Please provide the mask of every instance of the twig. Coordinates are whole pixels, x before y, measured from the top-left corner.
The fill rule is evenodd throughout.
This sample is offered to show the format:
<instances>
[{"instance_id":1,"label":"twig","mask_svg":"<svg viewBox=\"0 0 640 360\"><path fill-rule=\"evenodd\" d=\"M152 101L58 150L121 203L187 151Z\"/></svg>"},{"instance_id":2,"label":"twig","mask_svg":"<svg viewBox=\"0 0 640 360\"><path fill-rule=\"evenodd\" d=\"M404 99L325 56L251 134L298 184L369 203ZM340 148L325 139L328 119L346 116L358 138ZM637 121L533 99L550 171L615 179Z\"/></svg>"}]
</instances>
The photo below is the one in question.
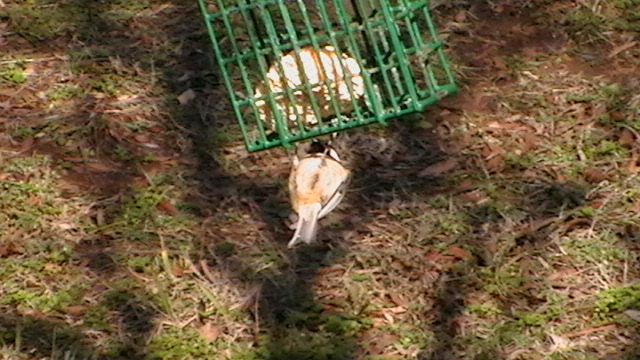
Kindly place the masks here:
<instances>
[{"instance_id":1,"label":"twig","mask_svg":"<svg viewBox=\"0 0 640 360\"><path fill-rule=\"evenodd\" d=\"M57 60L64 61L69 60L69 56L51 56L53 57L38 58L22 59L4 60L0 61L0 65L15 64L15 63L36 62L42 62L46 61ZM0 0L0 7L6 6L7 5L2 5L2 0Z\"/></svg>"},{"instance_id":2,"label":"twig","mask_svg":"<svg viewBox=\"0 0 640 360\"><path fill-rule=\"evenodd\" d=\"M218 278L217 280L213 275L209 268L207 263L206 260L202 259L201 261L200 259L200 267L205 276L210 282L214 284L217 283Z\"/></svg>"},{"instance_id":3,"label":"twig","mask_svg":"<svg viewBox=\"0 0 640 360\"><path fill-rule=\"evenodd\" d=\"M581 330L571 332L561 335L562 337L569 338L582 336L591 334L593 333L613 329L617 326L614 324L608 324L610 325L606 325L597 327L593 327Z\"/></svg>"}]
</instances>

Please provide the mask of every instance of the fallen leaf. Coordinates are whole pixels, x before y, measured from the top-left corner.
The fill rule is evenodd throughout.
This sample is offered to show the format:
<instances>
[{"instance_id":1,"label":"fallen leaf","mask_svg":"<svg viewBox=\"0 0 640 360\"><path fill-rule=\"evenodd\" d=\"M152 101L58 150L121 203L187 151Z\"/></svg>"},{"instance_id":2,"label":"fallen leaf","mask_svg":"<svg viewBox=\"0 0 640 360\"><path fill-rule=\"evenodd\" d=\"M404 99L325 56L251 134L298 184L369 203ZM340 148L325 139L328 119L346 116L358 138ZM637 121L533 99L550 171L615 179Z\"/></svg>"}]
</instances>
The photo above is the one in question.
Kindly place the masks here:
<instances>
[{"instance_id":1,"label":"fallen leaf","mask_svg":"<svg viewBox=\"0 0 640 360\"><path fill-rule=\"evenodd\" d=\"M171 266L171 270L174 276L180 277L184 276L185 272L185 268L175 263L174 262Z\"/></svg>"},{"instance_id":2,"label":"fallen leaf","mask_svg":"<svg viewBox=\"0 0 640 360\"><path fill-rule=\"evenodd\" d=\"M170 202L166 200L164 200L159 203L158 202L157 208L166 212L174 216L179 214L179 210Z\"/></svg>"},{"instance_id":3,"label":"fallen leaf","mask_svg":"<svg viewBox=\"0 0 640 360\"><path fill-rule=\"evenodd\" d=\"M117 170L117 169L101 162L88 162L87 164L86 162L86 167L90 168L92 170L100 172L113 172Z\"/></svg>"},{"instance_id":4,"label":"fallen leaf","mask_svg":"<svg viewBox=\"0 0 640 360\"><path fill-rule=\"evenodd\" d=\"M629 160L625 166L625 167L629 173L633 175L637 173L639 168L638 164L639 156L636 150L634 149Z\"/></svg>"},{"instance_id":5,"label":"fallen leaf","mask_svg":"<svg viewBox=\"0 0 640 360\"><path fill-rule=\"evenodd\" d=\"M505 61L502 56L496 56L492 58L493 63L496 68L500 70L507 70L508 68L508 67Z\"/></svg>"},{"instance_id":6,"label":"fallen leaf","mask_svg":"<svg viewBox=\"0 0 640 360\"><path fill-rule=\"evenodd\" d=\"M516 123L510 122L505 122L493 121L489 123L486 125L487 129L496 130L512 130L517 129L522 127L521 125Z\"/></svg>"},{"instance_id":7,"label":"fallen leaf","mask_svg":"<svg viewBox=\"0 0 640 360\"><path fill-rule=\"evenodd\" d=\"M522 49L522 52L526 57L533 58L537 56L539 52L537 48L532 46L527 46Z\"/></svg>"},{"instance_id":8,"label":"fallen leaf","mask_svg":"<svg viewBox=\"0 0 640 360\"><path fill-rule=\"evenodd\" d=\"M594 200L589 203L589 206L593 208L594 209L598 209L604 205L604 202L601 200Z\"/></svg>"},{"instance_id":9,"label":"fallen leaf","mask_svg":"<svg viewBox=\"0 0 640 360\"><path fill-rule=\"evenodd\" d=\"M429 166L418 173L417 176L421 177L434 176L439 176L454 169L458 165L458 160L455 158L451 158L438 162Z\"/></svg>"},{"instance_id":10,"label":"fallen leaf","mask_svg":"<svg viewBox=\"0 0 640 360\"><path fill-rule=\"evenodd\" d=\"M199 328L199 332L200 334L206 341L211 342L215 341L219 336L220 334L220 329L215 325L211 322L206 322L204 325Z\"/></svg>"},{"instance_id":11,"label":"fallen leaf","mask_svg":"<svg viewBox=\"0 0 640 360\"><path fill-rule=\"evenodd\" d=\"M34 194L31 194L28 199L28 203L33 206L37 206L42 204L42 200L43 201L41 197Z\"/></svg>"},{"instance_id":12,"label":"fallen leaf","mask_svg":"<svg viewBox=\"0 0 640 360\"><path fill-rule=\"evenodd\" d=\"M627 309L629 310L625 310L624 313L626 315L632 319L636 321L640 322L640 311L631 309Z\"/></svg>"},{"instance_id":13,"label":"fallen leaf","mask_svg":"<svg viewBox=\"0 0 640 360\"><path fill-rule=\"evenodd\" d=\"M401 307L408 308L408 302L405 300L398 294L394 292L392 292L388 294L393 303L397 304L396 305Z\"/></svg>"},{"instance_id":14,"label":"fallen leaf","mask_svg":"<svg viewBox=\"0 0 640 360\"><path fill-rule=\"evenodd\" d=\"M63 221L58 223L57 224L58 228L64 231L71 230L75 229L76 227L74 223L67 221Z\"/></svg>"},{"instance_id":15,"label":"fallen leaf","mask_svg":"<svg viewBox=\"0 0 640 360\"><path fill-rule=\"evenodd\" d=\"M617 121L624 121L626 118L626 116L624 112L620 111L612 111L610 115L612 120Z\"/></svg>"},{"instance_id":16,"label":"fallen leaf","mask_svg":"<svg viewBox=\"0 0 640 360\"><path fill-rule=\"evenodd\" d=\"M487 168L492 171L495 172L500 172L504 167L504 156L502 153L498 153L487 160Z\"/></svg>"},{"instance_id":17,"label":"fallen leaf","mask_svg":"<svg viewBox=\"0 0 640 360\"><path fill-rule=\"evenodd\" d=\"M444 257L440 252L434 252L431 252L426 255L426 260L430 262L437 262L441 261Z\"/></svg>"},{"instance_id":18,"label":"fallen leaf","mask_svg":"<svg viewBox=\"0 0 640 360\"><path fill-rule=\"evenodd\" d=\"M384 318L387 322L389 324L394 324L394 318L391 313L390 313L386 311L382 311L382 314Z\"/></svg>"},{"instance_id":19,"label":"fallen leaf","mask_svg":"<svg viewBox=\"0 0 640 360\"><path fill-rule=\"evenodd\" d=\"M569 347L571 342L569 339L562 336L552 334L548 334L551 339L553 344L552 347L553 350L557 351L565 349Z\"/></svg>"},{"instance_id":20,"label":"fallen leaf","mask_svg":"<svg viewBox=\"0 0 640 360\"><path fill-rule=\"evenodd\" d=\"M539 140L539 137L533 133L529 132L524 132L523 136L524 142L524 151L526 152L537 149Z\"/></svg>"},{"instance_id":21,"label":"fallen leaf","mask_svg":"<svg viewBox=\"0 0 640 360\"><path fill-rule=\"evenodd\" d=\"M457 190L462 192L463 191L471 190L474 186L474 182L473 181L469 179L465 179L458 185L458 189Z\"/></svg>"},{"instance_id":22,"label":"fallen leaf","mask_svg":"<svg viewBox=\"0 0 640 360\"><path fill-rule=\"evenodd\" d=\"M455 16L455 21L459 23L465 22L467 18L467 14L466 11L459 11Z\"/></svg>"},{"instance_id":23,"label":"fallen leaf","mask_svg":"<svg viewBox=\"0 0 640 360\"><path fill-rule=\"evenodd\" d=\"M0 244L0 258L3 258L11 256L18 253L18 247L17 247L15 242L3 242L1 243Z\"/></svg>"},{"instance_id":24,"label":"fallen leaf","mask_svg":"<svg viewBox=\"0 0 640 360\"><path fill-rule=\"evenodd\" d=\"M619 140L623 145L630 146L634 145L635 141L635 137L632 131L626 128L625 128L619 132Z\"/></svg>"},{"instance_id":25,"label":"fallen leaf","mask_svg":"<svg viewBox=\"0 0 640 360\"><path fill-rule=\"evenodd\" d=\"M563 279L568 278L576 274L577 274L578 271L572 268L564 268L550 274L547 278L547 281L554 282L554 281Z\"/></svg>"},{"instance_id":26,"label":"fallen leaf","mask_svg":"<svg viewBox=\"0 0 640 360\"><path fill-rule=\"evenodd\" d=\"M67 314L77 316L85 314L87 310L87 306L83 305L71 305L66 308L66 312Z\"/></svg>"},{"instance_id":27,"label":"fallen leaf","mask_svg":"<svg viewBox=\"0 0 640 360\"><path fill-rule=\"evenodd\" d=\"M375 338L370 347L369 351L371 355L381 355L385 348L394 344L399 340L399 336L394 334L383 334L382 336Z\"/></svg>"},{"instance_id":28,"label":"fallen leaf","mask_svg":"<svg viewBox=\"0 0 640 360\"><path fill-rule=\"evenodd\" d=\"M608 177L602 170L595 168L591 168L587 170L583 173L585 180L590 183L599 183L607 179Z\"/></svg>"},{"instance_id":29,"label":"fallen leaf","mask_svg":"<svg viewBox=\"0 0 640 360\"><path fill-rule=\"evenodd\" d=\"M150 139L148 135L146 134L137 134L134 136L134 140L139 143L145 143L149 142Z\"/></svg>"},{"instance_id":30,"label":"fallen leaf","mask_svg":"<svg viewBox=\"0 0 640 360\"><path fill-rule=\"evenodd\" d=\"M188 89L178 96L177 98L180 104L184 105L195 99L196 95L196 94L192 89Z\"/></svg>"},{"instance_id":31,"label":"fallen leaf","mask_svg":"<svg viewBox=\"0 0 640 360\"><path fill-rule=\"evenodd\" d=\"M484 191L480 189L478 189L473 191L469 191L458 196L458 197L462 202L467 203L473 203L477 205L479 205L486 202L490 199Z\"/></svg>"},{"instance_id":32,"label":"fallen leaf","mask_svg":"<svg viewBox=\"0 0 640 360\"><path fill-rule=\"evenodd\" d=\"M453 256L459 259L465 260L469 260L471 257L471 253L467 250L459 246L455 245L452 245L448 247L446 251Z\"/></svg>"},{"instance_id":33,"label":"fallen leaf","mask_svg":"<svg viewBox=\"0 0 640 360\"><path fill-rule=\"evenodd\" d=\"M19 152L22 153L29 151L33 147L35 142L35 138L33 137L31 137L26 139L20 144L20 148Z\"/></svg>"}]
</instances>

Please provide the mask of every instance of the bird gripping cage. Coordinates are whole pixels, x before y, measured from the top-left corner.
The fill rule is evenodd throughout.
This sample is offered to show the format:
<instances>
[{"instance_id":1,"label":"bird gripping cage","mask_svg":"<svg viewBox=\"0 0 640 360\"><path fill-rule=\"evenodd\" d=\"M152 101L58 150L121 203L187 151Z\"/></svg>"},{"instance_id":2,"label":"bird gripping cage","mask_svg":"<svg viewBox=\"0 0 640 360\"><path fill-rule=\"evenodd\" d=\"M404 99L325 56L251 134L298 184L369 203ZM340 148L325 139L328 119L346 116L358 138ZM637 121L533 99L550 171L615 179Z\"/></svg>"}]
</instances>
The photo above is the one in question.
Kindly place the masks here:
<instances>
[{"instance_id":1,"label":"bird gripping cage","mask_svg":"<svg viewBox=\"0 0 640 360\"><path fill-rule=\"evenodd\" d=\"M248 150L255 151L281 145L289 148L293 142L375 122L385 123L388 119L422 110L442 97L458 90L431 17L427 0L199 0L221 73Z\"/></svg>"}]
</instances>

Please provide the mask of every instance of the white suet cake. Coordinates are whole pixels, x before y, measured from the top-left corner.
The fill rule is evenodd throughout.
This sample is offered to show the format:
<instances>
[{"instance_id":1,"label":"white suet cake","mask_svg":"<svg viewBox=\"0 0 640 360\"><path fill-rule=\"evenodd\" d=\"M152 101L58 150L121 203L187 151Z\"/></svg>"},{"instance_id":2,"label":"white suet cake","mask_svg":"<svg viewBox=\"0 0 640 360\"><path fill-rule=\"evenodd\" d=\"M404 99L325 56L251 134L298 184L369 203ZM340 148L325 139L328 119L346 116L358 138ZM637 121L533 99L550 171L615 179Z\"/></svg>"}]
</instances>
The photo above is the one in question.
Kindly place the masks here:
<instances>
[{"instance_id":1,"label":"white suet cake","mask_svg":"<svg viewBox=\"0 0 640 360\"><path fill-rule=\"evenodd\" d=\"M341 114L346 115L354 110L353 103L358 101L365 93L364 81L361 68L356 60L343 53L339 56L333 46L324 46L317 52L312 46L301 48L297 54L290 52L284 55L275 63L271 65L266 75L267 82L261 82L255 89L260 120L267 124L274 132L276 128L272 110L266 97L270 88L274 96L277 107L282 113L290 128L295 128L298 120L308 127L318 124L318 120L308 91L301 88L305 85L304 76L311 88L312 93L317 103L321 118L326 118L337 115L331 100L333 94ZM287 90L291 91L293 102L286 93Z\"/></svg>"}]
</instances>

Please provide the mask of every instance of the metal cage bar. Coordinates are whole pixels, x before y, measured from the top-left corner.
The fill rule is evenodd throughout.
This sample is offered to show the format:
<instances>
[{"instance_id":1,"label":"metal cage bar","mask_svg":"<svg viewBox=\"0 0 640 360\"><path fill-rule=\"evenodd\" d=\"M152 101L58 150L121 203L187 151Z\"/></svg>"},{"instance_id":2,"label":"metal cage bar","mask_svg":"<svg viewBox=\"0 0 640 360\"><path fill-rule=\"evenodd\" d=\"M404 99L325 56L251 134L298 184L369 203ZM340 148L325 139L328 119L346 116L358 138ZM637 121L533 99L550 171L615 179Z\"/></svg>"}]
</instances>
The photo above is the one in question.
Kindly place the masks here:
<instances>
[{"instance_id":1,"label":"metal cage bar","mask_svg":"<svg viewBox=\"0 0 640 360\"><path fill-rule=\"evenodd\" d=\"M198 0L219 68L247 149L257 151L276 146L290 147L294 142L375 122L384 123L392 118L419 111L457 90L453 74L430 12L428 0ZM315 62L315 67L308 65L309 60ZM286 78L293 74L299 79Z\"/></svg>"}]
</instances>

